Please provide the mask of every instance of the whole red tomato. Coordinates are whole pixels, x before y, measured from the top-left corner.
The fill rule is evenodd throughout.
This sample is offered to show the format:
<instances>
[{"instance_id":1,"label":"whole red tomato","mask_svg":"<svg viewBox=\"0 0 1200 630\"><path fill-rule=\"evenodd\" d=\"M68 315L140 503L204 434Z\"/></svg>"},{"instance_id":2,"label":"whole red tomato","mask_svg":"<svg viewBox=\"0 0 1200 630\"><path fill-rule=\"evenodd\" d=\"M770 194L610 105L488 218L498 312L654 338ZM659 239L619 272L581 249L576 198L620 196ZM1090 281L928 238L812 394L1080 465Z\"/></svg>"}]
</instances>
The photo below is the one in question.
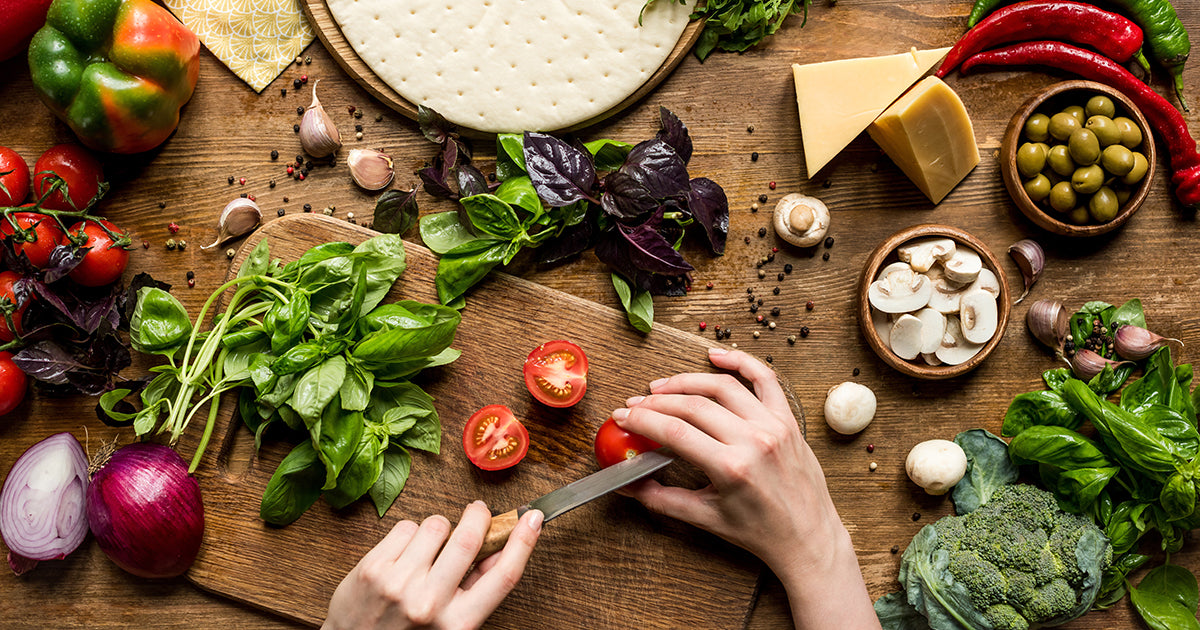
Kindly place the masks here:
<instances>
[{"instance_id":1,"label":"whole red tomato","mask_svg":"<svg viewBox=\"0 0 1200 630\"><path fill-rule=\"evenodd\" d=\"M27 230L32 230L34 240L17 243L14 238L9 240L14 254L24 253L31 264L40 269L46 268L49 264L51 252L62 241L63 233L57 222L53 218L43 214L32 212L18 212L10 215L20 228ZM0 236L9 237L14 235L15 231L9 222L0 217Z\"/></svg>"},{"instance_id":2,"label":"whole red tomato","mask_svg":"<svg viewBox=\"0 0 1200 630\"><path fill-rule=\"evenodd\" d=\"M28 194L30 186L30 176L28 167L23 158L13 150L7 147L0 147L0 175L0 186L0 206L15 206L23 202ZM0 0L0 15L4 13L3 5L8 0ZM3 35L0 35L0 42L3 42Z\"/></svg>"},{"instance_id":3,"label":"whole red tomato","mask_svg":"<svg viewBox=\"0 0 1200 630\"><path fill-rule=\"evenodd\" d=\"M98 159L80 145L72 144L61 144L50 148L40 156L35 165L33 183L35 197L40 198L54 181L53 177L44 171L51 171L63 180L67 187L69 199L64 199L60 188L42 203L43 208L69 211L76 210L84 210L89 202L97 195L100 185L104 180L103 168Z\"/></svg>"},{"instance_id":4,"label":"whole red tomato","mask_svg":"<svg viewBox=\"0 0 1200 630\"><path fill-rule=\"evenodd\" d=\"M101 223L115 234L122 234L121 230L109 221L85 220L71 227L68 234L63 237L63 243L69 245L73 242L82 247L90 248L79 265L70 272L69 277L79 284L90 287L105 286L119 280L128 262L129 253L124 247L116 245L114 239L101 227Z\"/></svg>"},{"instance_id":5,"label":"whole red tomato","mask_svg":"<svg viewBox=\"0 0 1200 630\"><path fill-rule=\"evenodd\" d=\"M26 50L32 36L44 23L51 0L0 0L0 16L4 16L0 23L0 62L12 58Z\"/></svg>"},{"instance_id":6,"label":"whole red tomato","mask_svg":"<svg viewBox=\"0 0 1200 630\"><path fill-rule=\"evenodd\" d=\"M617 425L610 416L601 426L596 435L594 447L598 464L604 468L636 456L647 451L658 449L661 445L643 436L626 431Z\"/></svg>"},{"instance_id":7,"label":"whole red tomato","mask_svg":"<svg viewBox=\"0 0 1200 630\"><path fill-rule=\"evenodd\" d=\"M15 365L9 352L0 352L0 416L8 414L22 402L25 395L26 385L26 375Z\"/></svg>"},{"instance_id":8,"label":"whole red tomato","mask_svg":"<svg viewBox=\"0 0 1200 630\"><path fill-rule=\"evenodd\" d=\"M11 314L13 329L9 327L6 319L0 314L0 341L5 342L12 341L16 336L13 330L18 334L23 334L22 316L28 305L28 300L24 305ZM12 271L2 271L0 275L0 300L6 300L16 306L17 301L14 288L14 284L21 279L21 275Z\"/></svg>"}]
</instances>

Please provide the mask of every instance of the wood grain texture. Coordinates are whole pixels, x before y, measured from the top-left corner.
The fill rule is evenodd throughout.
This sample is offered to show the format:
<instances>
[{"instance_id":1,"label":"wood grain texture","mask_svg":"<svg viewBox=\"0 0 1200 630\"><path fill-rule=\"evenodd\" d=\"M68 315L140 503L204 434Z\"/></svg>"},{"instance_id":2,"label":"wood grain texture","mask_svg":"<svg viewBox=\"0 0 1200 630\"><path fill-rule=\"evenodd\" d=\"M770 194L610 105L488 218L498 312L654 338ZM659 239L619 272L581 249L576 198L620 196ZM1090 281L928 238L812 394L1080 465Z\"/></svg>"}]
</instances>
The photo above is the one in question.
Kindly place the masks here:
<instances>
[{"instance_id":1,"label":"wood grain texture","mask_svg":"<svg viewBox=\"0 0 1200 630\"><path fill-rule=\"evenodd\" d=\"M803 179L803 152L789 65L950 45L964 31L969 2L930 0L844 0L834 7L814 2L806 27L794 16L767 44L740 55L716 53L703 64L689 56L647 99L580 134L585 141L603 137L635 142L655 134L660 104L679 114L696 142L689 174L708 177L724 186L732 207L729 248L722 258L689 248L698 288L684 298L656 300L656 323L694 331L700 321L734 328L729 342L775 362L809 412L808 441L821 462L835 504L852 537L872 597L895 590L900 551L923 525L952 511L947 498L929 497L905 478L903 460L913 444L978 426L998 432L1004 411L1015 394L1041 387L1039 374L1057 363L1019 326L1031 301L1052 297L1074 307L1089 299L1143 298L1150 325L1159 333L1185 340L1182 361L1200 360L1200 226L1172 201L1163 157L1143 208L1123 228L1092 240L1050 236L1023 217L1004 190L997 157L1004 129L1021 102L1068 75L1038 71L1010 71L948 78L971 116L983 161L942 203L934 207L863 134L812 180ZM347 146L383 148L397 160L397 187L409 188L434 149L407 118L376 101L318 45L305 52L313 63L290 69L259 96L204 51L200 81L177 132L161 148L146 155L104 158L114 188L98 209L151 246L132 253L128 276L146 270L176 286L174 292L193 315L223 278L229 264L220 250L165 251L170 220L182 226L179 236L196 245L211 240L219 210L240 193L254 194L270 222L280 208L290 215L336 205L335 217L370 221L374 197L353 188L345 164L315 167L303 183L287 178L283 168L300 147L292 128L314 78L321 78L321 98L346 138L356 123L364 126L364 140ZM858 274L870 251L891 233L918 222L950 224L975 234L997 253L1020 238L1036 238L1047 251L1047 269L1027 300L1013 308L1010 325L995 353L972 374L934 384L902 376L875 356L859 333L854 309ZM19 629L218 628L283 630L301 625L202 591L182 580L146 581L122 573L89 541L67 560L47 563L20 579L0 573L0 626ZM50 399L32 393L21 407L0 421L0 475L33 443L57 431L71 431L94 449L99 440L132 433L103 427L95 418L93 398ZM37 100L23 58L0 63L0 143L18 150L31 167L42 150L73 137ZM757 231L769 227L769 213L749 209L761 193L769 196L764 208L789 191L820 196L832 210L832 249L797 250ZM617 306L607 269L589 254L565 265L543 269L522 258L506 269L522 278L604 305ZM880 403L875 422L858 436L842 437L825 428L821 410L827 389L848 379L872 386ZM771 630L790 626L786 599L777 581L767 579L747 627ZM1069 630L1127 630L1139 626L1127 603L1066 625ZM747 311L747 286L780 312L777 329L752 340L755 316ZM1187 29L1200 34L1200 3L1176 2ZM1171 560L1200 571L1200 553L1194 539ZM1187 94L1200 94L1200 71L1190 66L1184 76ZM422 213L450 210L454 206L420 194ZM487 169L494 152L487 142L476 142L478 161ZM762 280L755 265L778 246ZM1184 115L1192 129L1200 132L1200 108ZM570 588L586 594L595 583L584 578ZM786 343L803 325L811 329L810 337ZM304 72L310 85L294 91L291 82ZM186 288L185 272L196 271L196 288ZM1015 280L1018 269L1001 255L1006 272ZM1165 80L1156 72L1154 88L1166 94ZM226 184L229 176L247 177L247 185ZM365 113L359 120L346 113L351 104ZM144 362L129 370L130 377L145 374ZM785 263L795 270L777 281Z\"/></svg>"},{"instance_id":2,"label":"wood grain texture","mask_svg":"<svg viewBox=\"0 0 1200 630\"><path fill-rule=\"evenodd\" d=\"M268 527L257 517L260 498L275 468L293 446L290 442L269 440L255 457L246 450L255 437L234 417L236 398L226 397L213 436L223 447L209 449L197 474L206 503L205 542L188 578L205 589L315 625L324 619L324 609L312 603L328 601L341 577L402 518L419 522L432 514L456 515L467 503L481 498L496 512L511 509L595 471L591 440L604 420L629 397L646 393L645 376L710 370L706 352L711 342L661 325L645 336L631 329L622 312L498 272L470 293L453 345L464 354L451 365L423 372L416 381L435 399L442 424L442 454L435 456L413 451L413 474L387 516L381 520L368 500L337 512L320 501L296 522L284 528ZM488 622L492 628L524 628L535 615L547 627L574 628L676 627L743 628L752 604L760 563L751 555L701 531L668 519L650 517L636 502L610 494L548 523L520 584ZM554 409L534 402L521 376L523 362L535 345L555 339L570 339L588 354L589 386L584 400L569 409ZM460 445L466 419L482 406L499 403L508 406L530 431L530 450L520 465L504 471L484 472L469 463ZM335 241L360 242L376 233L335 218L301 213L273 222L250 237L240 250L229 273L232 278L258 241L267 238L272 258L290 263L314 245ZM407 268L385 301L404 299L437 302L433 283L438 257L421 246L406 246ZM674 465L657 476L673 484L700 488L706 481L693 469ZM591 584L585 591L574 587L583 579Z\"/></svg>"},{"instance_id":3,"label":"wood grain texture","mask_svg":"<svg viewBox=\"0 0 1200 630\"><path fill-rule=\"evenodd\" d=\"M322 43L342 69L361 86L383 103L411 119L416 121L418 112L416 105L408 101L373 71L370 67L354 50L331 13L326 0L302 0L302 8ZM587 128L631 106L649 93L671 73L687 55L703 30L703 20L694 20L685 27L675 46L657 70L631 94L609 110L587 120L561 130L567 132ZM470 129L464 129L465 134L474 137L489 137L493 135Z\"/></svg>"}]
</instances>

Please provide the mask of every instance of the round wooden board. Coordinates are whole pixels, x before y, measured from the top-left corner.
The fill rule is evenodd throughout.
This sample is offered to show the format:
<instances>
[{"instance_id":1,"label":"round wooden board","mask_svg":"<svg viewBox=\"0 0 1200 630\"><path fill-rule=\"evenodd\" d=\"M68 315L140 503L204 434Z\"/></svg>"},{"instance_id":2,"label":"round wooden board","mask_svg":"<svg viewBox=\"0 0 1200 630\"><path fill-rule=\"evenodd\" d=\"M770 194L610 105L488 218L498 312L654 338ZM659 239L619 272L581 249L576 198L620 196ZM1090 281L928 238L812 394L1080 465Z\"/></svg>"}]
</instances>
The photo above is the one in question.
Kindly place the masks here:
<instances>
[{"instance_id":1,"label":"round wooden board","mask_svg":"<svg viewBox=\"0 0 1200 630\"><path fill-rule=\"evenodd\" d=\"M344 36L328 8L326 0L300 0L303 10L324 46L342 69L360 85L384 104L413 120L417 120L417 107L405 99L377 75L356 53ZM563 129L544 131L575 131L597 123L629 107L651 91L677 67L702 33L704 20L693 20L685 28L673 49L658 69L635 91L615 106L595 117ZM463 135L490 138L492 134L466 128Z\"/></svg>"}]
</instances>

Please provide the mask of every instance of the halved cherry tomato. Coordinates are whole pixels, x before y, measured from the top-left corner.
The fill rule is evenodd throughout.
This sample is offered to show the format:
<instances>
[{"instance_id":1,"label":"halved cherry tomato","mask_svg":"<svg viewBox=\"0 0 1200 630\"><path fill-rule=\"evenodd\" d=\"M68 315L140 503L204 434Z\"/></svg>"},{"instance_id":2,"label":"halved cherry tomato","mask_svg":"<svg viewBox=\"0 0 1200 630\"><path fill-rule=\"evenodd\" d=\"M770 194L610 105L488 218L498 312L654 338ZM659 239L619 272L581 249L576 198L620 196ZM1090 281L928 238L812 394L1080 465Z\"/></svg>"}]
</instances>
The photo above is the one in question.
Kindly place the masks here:
<instances>
[{"instance_id":1,"label":"halved cherry tomato","mask_svg":"<svg viewBox=\"0 0 1200 630\"><path fill-rule=\"evenodd\" d=\"M12 149L5 147L0 147L0 173L8 173L0 176L0 206L16 206L24 201L29 192L30 184L30 175L28 167L23 158Z\"/></svg>"},{"instance_id":2,"label":"halved cherry tomato","mask_svg":"<svg viewBox=\"0 0 1200 630\"><path fill-rule=\"evenodd\" d=\"M529 446L529 436L527 430L505 405L488 405L473 414L467 422L463 434L463 444L464 452L472 463L481 469L490 471L508 468L520 462L526 454Z\"/></svg>"},{"instance_id":3,"label":"halved cherry tomato","mask_svg":"<svg viewBox=\"0 0 1200 630\"><path fill-rule=\"evenodd\" d=\"M41 270L48 266L53 249L62 241L63 231L52 217L43 214L32 212L18 212L9 216L23 229L28 230L32 229L36 240L17 243L10 239L10 246L13 252L18 255L24 252L30 263ZM0 236L9 237L14 235L15 231L9 222L0 217Z\"/></svg>"},{"instance_id":4,"label":"halved cherry tomato","mask_svg":"<svg viewBox=\"0 0 1200 630\"><path fill-rule=\"evenodd\" d=\"M585 394L587 383L588 362L585 354L576 344L562 340L546 342L533 350L526 359L523 370L526 385L531 394L540 402L548 406L561 408L571 406L579 402Z\"/></svg>"},{"instance_id":5,"label":"halved cherry tomato","mask_svg":"<svg viewBox=\"0 0 1200 630\"><path fill-rule=\"evenodd\" d=\"M33 182L35 198L40 198L53 183L54 177L44 171L51 171L66 183L68 196L64 198L61 189L57 190L42 203L43 208L68 211L85 209L88 203L97 195L100 185L104 180L103 168L99 160L80 145L72 144L61 144L50 148L40 156L34 167Z\"/></svg>"},{"instance_id":6,"label":"halved cherry tomato","mask_svg":"<svg viewBox=\"0 0 1200 630\"><path fill-rule=\"evenodd\" d=\"M6 415L18 406L24 399L26 388L27 376L15 365L9 352L0 352L0 416Z\"/></svg>"},{"instance_id":7,"label":"halved cherry tomato","mask_svg":"<svg viewBox=\"0 0 1200 630\"><path fill-rule=\"evenodd\" d=\"M2 271L0 275L0 300L7 300L13 304L17 305L17 297L15 296L14 285L23 276L13 271ZM22 316L24 312L28 307L29 302L27 302L10 315L17 334L23 334ZM9 327L6 319L0 314L0 342L8 342L13 340L16 336Z\"/></svg>"},{"instance_id":8,"label":"halved cherry tomato","mask_svg":"<svg viewBox=\"0 0 1200 630\"><path fill-rule=\"evenodd\" d=\"M114 239L101 227L101 223L115 234L122 234L121 230L109 221L85 220L72 226L62 240L63 244L69 245L81 233L85 236L80 246L90 248L80 263L69 274L70 278L83 286L96 287L108 285L120 279L128 262L129 252L122 247L114 245Z\"/></svg>"},{"instance_id":9,"label":"halved cherry tomato","mask_svg":"<svg viewBox=\"0 0 1200 630\"><path fill-rule=\"evenodd\" d=\"M658 449L661 445L643 436L626 431L617 425L610 416L602 425L596 435L594 448L598 464L604 468L636 456L644 452Z\"/></svg>"}]
</instances>

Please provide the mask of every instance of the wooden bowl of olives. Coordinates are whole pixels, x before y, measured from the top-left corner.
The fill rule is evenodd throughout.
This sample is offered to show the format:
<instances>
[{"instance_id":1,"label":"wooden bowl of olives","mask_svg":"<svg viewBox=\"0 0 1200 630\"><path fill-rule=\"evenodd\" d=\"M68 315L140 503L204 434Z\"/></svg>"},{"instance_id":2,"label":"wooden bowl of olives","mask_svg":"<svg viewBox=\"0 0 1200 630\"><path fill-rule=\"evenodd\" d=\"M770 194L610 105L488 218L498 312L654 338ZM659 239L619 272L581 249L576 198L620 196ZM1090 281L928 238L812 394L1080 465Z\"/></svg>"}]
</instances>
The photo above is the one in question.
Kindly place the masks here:
<instances>
[{"instance_id":1,"label":"wooden bowl of olives","mask_svg":"<svg viewBox=\"0 0 1200 630\"><path fill-rule=\"evenodd\" d=\"M1076 237L1096 236L1118 228L1131 218L1146 198L1155 169L1156 155L1152 132L1145 118L1129 98L1114 88L1093 81L1073 80L1058 83L1025 102L1010 121L1001 145L1002 174L1006 188L1021 212L1038 226L1055 234Z\"/></svg>"}]
</instances>

